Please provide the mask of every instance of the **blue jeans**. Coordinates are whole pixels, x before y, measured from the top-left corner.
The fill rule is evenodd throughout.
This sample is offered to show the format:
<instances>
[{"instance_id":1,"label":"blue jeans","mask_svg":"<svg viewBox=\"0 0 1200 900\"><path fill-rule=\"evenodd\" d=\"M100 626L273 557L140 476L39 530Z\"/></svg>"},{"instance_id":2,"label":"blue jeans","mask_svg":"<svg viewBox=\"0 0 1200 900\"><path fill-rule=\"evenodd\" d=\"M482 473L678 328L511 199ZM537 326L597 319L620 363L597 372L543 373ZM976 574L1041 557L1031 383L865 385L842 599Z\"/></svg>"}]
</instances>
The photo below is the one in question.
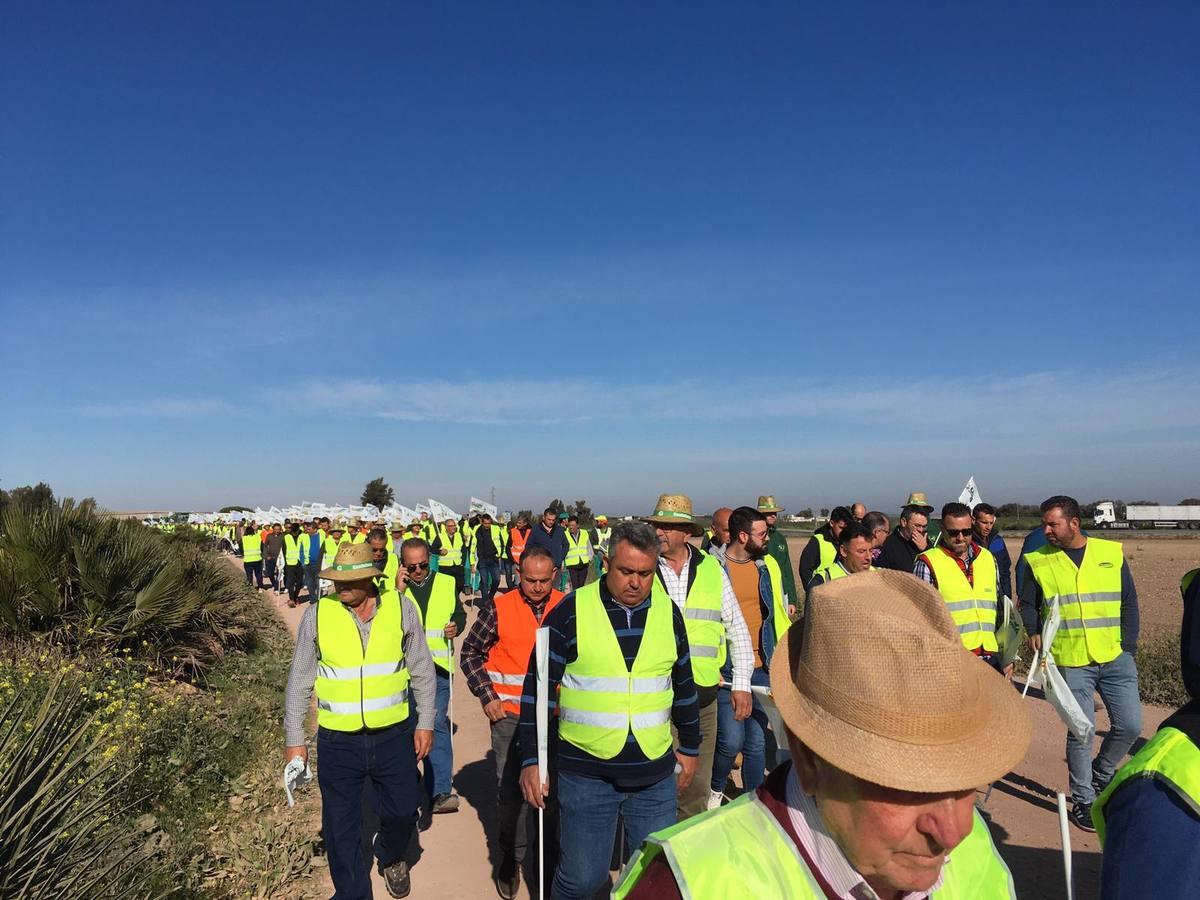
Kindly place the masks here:
<instances>
[{"instance_id":1,"label":"blue jeans","mask_svg":"<svg viewBox=\"0 0 1200 900\"><path fill-rule=\"evenodd\" d=\"M722 688L718 694L718 728L711 783L712 791L724 791L737 754L742 753L742 777L743 789L748 792L760 786L765 779L767 734L770 723L757 695L752 695L753 706L751 715L746 720L736 721L732 708L730 688ZM769 674L762 668L755 668L751 678L752 685L769 685Z\"/></svg>"},{"instance_id":2,"label":"blue jeans","mask_svg":"<svg viewBox=\"0 0 1200 900\"><path fill-rule=\"evenodd\" d=\"M1066 746L1071 796L1074 803L1091 804L1097 795L1092 782L1104 787L1111 780L1119 764L1140 734L1142 723L1142 712L1134 657L1125 651L1108 663L1076 667L1062 666L1060 670L1068 686L1094 728L1095 721L1094 694L1098 690L1112 723L1093 762L1092 755L1092 741L1080 742L1068 732Z\"/></svg>"},{"instance_id":3,"label":"blue jeans","mask_svg":"<svg viewBox=\"0 0 1200 900\"><path fill-rule=\"evenodd\" d=\"M673 825L676 820L676 781L673 774L646 788L625 792L604 780L562 771L558 779L559 827L559 863L551 891L552 900L590 900L608 877L610 858L619 815L624 821L624 858L628 858L650 834Z\"/></svg>"},{"instance_id":4,"label":"blue jeans","mask_svg":"<svg viewBox=\"0 0 1200 900\"><path fill-rule=\"evenodd\" d=\"M497 560L480 560L477 565L480 578L481 606L490 605L498 587L499 573L499 564Z\"/></svg>"},{"instance_id":5,"label":"blue jeans","mask_svg":"<svg viewBox=\"0 0 1200 900\"><path fill-rule=\"evenodd\" d=\"M505 581L506 589L511 590L514 586L514 567L511 559L505 559L500 562L500 571Z\"/></svg>"},{"instance_id":6,"label":"blue jeans","mask_svg":"<svg viewBox=\"0 0 1200 900\"><path fill-rule=\"evenodd\" d=\"M450 693L450 679L441 667L436 667L436 689L434 731L432 749L423 762L424 772L422 780L422 786L427 804L433 797L452 792L453 758L448 712Z\"/></svg>"},{"instance_id":7,"label":"blue jeans","mask_svg":"<svg viewBox=\"0 0 1200 900\"><path fill-rule=\"evenodd\" d=\"M319 579L320 563L306 563L303 568L303 580L310 602L315 602L319 597Z\"/></svg>"},{"instance_id":8,"label":"blue jeans","mask_svg":"<svg viewBox=\"0 0 1200 900\"><path fill-rule=\"evenodd\" d=\"M403 857L411 839L419 800L412 727L414 719L411 715L407 722L373 733L345 733L322 728L318 729L318 752L317 777L322 799L322 826L330 873L335 889L334 900L369 900L372 896L368 858L364 853L362 835L364 786L370 783L379 818L379 828L375 843L375 854L384 867Z\"/></svg>"}]
</instances>

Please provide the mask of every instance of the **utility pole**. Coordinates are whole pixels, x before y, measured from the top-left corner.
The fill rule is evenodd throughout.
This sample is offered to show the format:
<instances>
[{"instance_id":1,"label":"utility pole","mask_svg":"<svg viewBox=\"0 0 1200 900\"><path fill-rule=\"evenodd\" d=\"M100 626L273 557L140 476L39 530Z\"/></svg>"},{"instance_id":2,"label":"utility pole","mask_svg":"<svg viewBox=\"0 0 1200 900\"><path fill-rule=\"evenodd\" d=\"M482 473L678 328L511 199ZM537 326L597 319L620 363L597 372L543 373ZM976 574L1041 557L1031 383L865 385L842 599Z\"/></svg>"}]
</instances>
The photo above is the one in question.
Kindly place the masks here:
<instances>
[{"instance_id":1,"label":"utility pole","mask_svg":"<svg viewBox=\"0 0 1200 900\"><path fill-rule=\"evenodd\" d=\"M492 485L490 493L490 501L491 505L495 506L495 487Z\"/></svg>"}]
</instances>

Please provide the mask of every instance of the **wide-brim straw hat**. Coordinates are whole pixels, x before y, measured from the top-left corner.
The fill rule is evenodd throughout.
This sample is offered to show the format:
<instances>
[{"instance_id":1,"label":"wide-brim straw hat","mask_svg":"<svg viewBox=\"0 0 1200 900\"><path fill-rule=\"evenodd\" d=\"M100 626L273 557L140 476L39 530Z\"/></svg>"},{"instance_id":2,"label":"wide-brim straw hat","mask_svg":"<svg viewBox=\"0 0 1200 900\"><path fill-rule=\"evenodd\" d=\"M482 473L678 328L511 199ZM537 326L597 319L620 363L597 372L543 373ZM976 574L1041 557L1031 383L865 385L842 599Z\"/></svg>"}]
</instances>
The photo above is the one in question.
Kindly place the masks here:
<instances>
[{"instance_id":1,"label":"wide-brim straw hat","mask_svg":"<svg viewBox=\"0 0 1200 900\"><path fill-rule=\"evenodd\" d=\"M1000 778L1022 761L1030 741L1032 724L1019 693L994 669L964 648L946 605L934 587L902 571L862 572L818 587L809 596L804 625L790 628L774 654L770 668L771 692L787 728L809 749L828 763L868 782L904 791L937 793L971 790Z\"/></svg>"},{"instance_id":2,"label":"wide-brim straw hat","mask_svg":"<svg viewBox=\"0 0 1200 900\"><path fill-rule=\"evenodd\" d=\"M642 517L642 521L655 524L688 525L693 536L699 536L703 534L704 528L694 519L692 503L689 497L685 495L676 495L664 494L659 496L653 515Z\"/></svg>"},{"instance_id":3,"label":"wide-brim straw hat","mask_svg":"<svg viewBox=\"0 0 1200 900\"><path fill-rule=\"evenodd\" d=\"M758 499L757 510L761 513L767 514L772 513L779 513L784 511L784 508L780 507L772 495L760 495Z\"/></svg>"},{"instance_id":4,"label":"wide-brim straw hat","mask_svg":"<svg viewBox=\"0 0 1200 900\"><path fill-rule=\"evenodd\" d=\"M373 557L372 551L367 543L354 544L347 542L340 545L331 567L323 570L319 574L320 578L336 582L348 582L368 580L377 577L381 574Z\"/></svg>"},{"instance_id":5,"label":"wide-brim straw hat","mask_svg":"<svg viewBox=\"0 0 1200 900\"><path fill-rule=\"evenodd\" d=\"M907 501L903 506L906 508L920 509L928 513L933 511L934 507L928 501L925 492L911 492Z\"/></svg>"}]
</instances>

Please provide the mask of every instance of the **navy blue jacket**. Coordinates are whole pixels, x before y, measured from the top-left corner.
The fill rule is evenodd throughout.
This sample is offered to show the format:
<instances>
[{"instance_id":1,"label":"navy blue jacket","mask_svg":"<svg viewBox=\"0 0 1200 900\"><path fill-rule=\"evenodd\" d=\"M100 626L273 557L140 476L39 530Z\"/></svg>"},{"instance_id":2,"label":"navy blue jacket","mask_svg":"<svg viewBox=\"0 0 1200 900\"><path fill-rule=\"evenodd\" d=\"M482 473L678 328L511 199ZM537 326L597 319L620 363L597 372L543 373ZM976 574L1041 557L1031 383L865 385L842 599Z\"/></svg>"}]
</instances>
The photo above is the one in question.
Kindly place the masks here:
<instances>
[{"instance_id":1,"label":"navy blue jacket","mask_svg":"<svg viewBox=\"0 0 1200 900\"><path fill-rule=\"evenodd\" d=\"M526 547L535 546L541 546L549 551L556 567L561 569L568 551L568 544L564 529L557 523L552 531L548 532L540 521L532 526L527 542Z\"/></svg>"}]
</instances>

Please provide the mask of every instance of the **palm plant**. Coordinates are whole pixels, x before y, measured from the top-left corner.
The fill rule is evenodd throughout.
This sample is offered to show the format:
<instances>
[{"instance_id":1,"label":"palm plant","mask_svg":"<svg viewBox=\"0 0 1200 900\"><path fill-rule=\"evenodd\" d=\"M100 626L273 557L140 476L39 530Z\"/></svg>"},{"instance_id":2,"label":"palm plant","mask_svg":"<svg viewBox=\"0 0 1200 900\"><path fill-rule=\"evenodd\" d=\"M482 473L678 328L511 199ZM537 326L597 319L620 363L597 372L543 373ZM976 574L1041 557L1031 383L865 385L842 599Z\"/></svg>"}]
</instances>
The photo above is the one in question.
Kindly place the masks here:
<instances>
[{"instance_id":1,"label":"palm plant","mask_svg":"<svg viewBox=\"0 0 1200 900\"><path fill-rule=\"evenodd\" d=\"M143 898L152 895L147 883L159 875L155 861L141 852L137 833L117 824L131 806L119 798L125 777L112 777L111 764L95 764L100 738L87 739L93 722L79 693L68 689L60 676L40 698L29 690L14 695L0 718L0 897L16 900L70 900L90 898Z\"/></svg>"}]
</instances>

